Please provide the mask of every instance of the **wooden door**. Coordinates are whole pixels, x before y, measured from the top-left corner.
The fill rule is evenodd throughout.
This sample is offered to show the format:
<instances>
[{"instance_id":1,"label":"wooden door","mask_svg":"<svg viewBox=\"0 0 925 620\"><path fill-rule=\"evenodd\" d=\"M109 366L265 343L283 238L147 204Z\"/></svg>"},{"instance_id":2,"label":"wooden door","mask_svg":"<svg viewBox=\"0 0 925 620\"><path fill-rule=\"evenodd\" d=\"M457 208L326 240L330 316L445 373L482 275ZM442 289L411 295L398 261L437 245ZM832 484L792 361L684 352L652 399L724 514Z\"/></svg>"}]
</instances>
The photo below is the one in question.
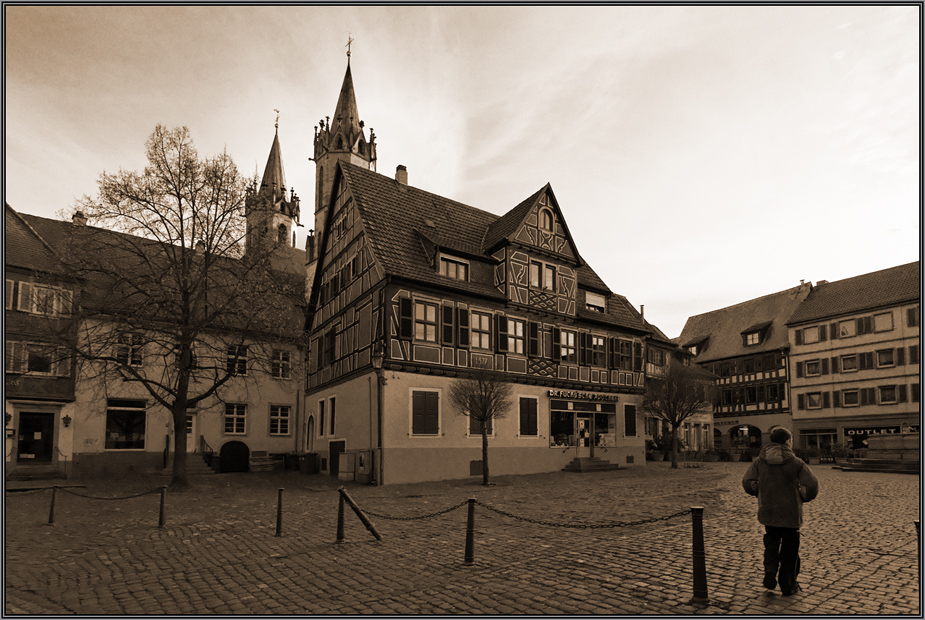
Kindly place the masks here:
<instances>
[{"instance_id":1,"label":"wooden door","mask_svg":"<svg viewBox=\"0 0 925 620\"><path fill-rule=\"evenodd\" d=\"M51 462L53 454L53 436L55 415L51 413L39 413L21 412L20 417L18 448L18 461L26 463L31 462Z\"/></svg>"}]
</instances>

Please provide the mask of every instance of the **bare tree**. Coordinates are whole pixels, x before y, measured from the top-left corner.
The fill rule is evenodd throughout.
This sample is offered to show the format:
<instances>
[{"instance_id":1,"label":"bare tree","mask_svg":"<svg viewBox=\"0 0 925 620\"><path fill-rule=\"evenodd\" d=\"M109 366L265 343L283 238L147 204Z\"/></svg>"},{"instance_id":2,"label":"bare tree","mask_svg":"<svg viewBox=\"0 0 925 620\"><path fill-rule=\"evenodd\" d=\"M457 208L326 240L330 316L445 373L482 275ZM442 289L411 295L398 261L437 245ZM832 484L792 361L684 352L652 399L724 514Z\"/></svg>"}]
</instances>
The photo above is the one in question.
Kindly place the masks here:
<instances>
[{"instance_id":1,"label":"bare tree","mask_svg":"<svg viewBox=\"0 0 925 620\"><path fill-rule=\"evenodd\" d=\"M465 377L455 380L449 391L449 398L458 415L464 416L477 423L482 439L482 469L483 485L489 485L488 444L488 434L494 420L502 419L506 417L512 405L512 386L498 374L488 369L487 365L477 363Z\"/></svg>"},{"instance_id":2,"label":"bare tree","mask_svg":"<svg viewBox=\"0 0 925 620\"><path fill-rule=\"evenodd\" d=\"M221 388L253 368L295 363L278 352L298 345L304 326L304 275L276 270L273 243L245 249L246 225L244 209L249 184L226 153L201 160L185 127L169 130L159 125L146 142L147 167L141 172L103 173L98 182L98 197L79 200L74 211L94 226L67 225L62 254L72 274L84 284L70 316L70 331L82 381L109 383L127 381L142 385L153 399L171 412L174 435L174 457L171 487L186 487L186 409L221 396Z\"/></svg>"},{"instance_id":3,"label":"bare tree","mask_svg":"<svg viewBox=\"0 0 925 620\"><path fill-rule=\"evenodd\" d=\"M712 407L715 393L712 374L696 366L687 365L676 359L671 359L666 374L661 377L648 377L643 406L644 411L668 423L671 429L671 468L677 468L678 446L678 430L685 421L700 413L707 411Z\"/></svg>"}]
</instances>

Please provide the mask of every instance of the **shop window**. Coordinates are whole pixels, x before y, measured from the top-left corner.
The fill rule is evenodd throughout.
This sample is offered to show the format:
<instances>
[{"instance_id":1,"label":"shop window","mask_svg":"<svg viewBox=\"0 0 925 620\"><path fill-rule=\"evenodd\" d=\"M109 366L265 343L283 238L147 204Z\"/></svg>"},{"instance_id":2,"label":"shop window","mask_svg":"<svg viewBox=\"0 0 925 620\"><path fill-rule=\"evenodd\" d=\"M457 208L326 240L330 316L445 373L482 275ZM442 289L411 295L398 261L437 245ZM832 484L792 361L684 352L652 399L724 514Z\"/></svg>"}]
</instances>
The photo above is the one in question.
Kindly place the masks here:
<instances>
[{"instance_id":1,"label":"shop window","mask_svg":"<svg viewBox=\"0 0 925 620\"><path fill-rule=\"evenodd\" d=\"M537 399L531 398L521 397L519 403L519 435L524 436L538 436L537 403Z\"/></svg>"},{"instance_id":2,"label":"shop window","mask_svg":"<svg viewBox=\"0 0 925 620\"><path fill-rule=\"evenodd\" d=\"M431 436L439 434L439 393L430 391L414 391L412 394L412 435L429 435Z\"/></svg>"},{"instance_id":3,"label":"shop window","mask_svg":"<svg viewBox=\"0 0 925 620\"><path fill-rule=\"evenodd\" d=\"M804 449L815 448L823 452L828 452L832 444L836 442L837 438L836 429L825 428L827 429L806 429L800 431L800 444Z\"/></svg>"},{"instance_id":4,"label":"shop window","mask_svg":"<svg viewBox=\"0 0 925 620\"><path fill-rule=\"evenodd\" d=\"M145 446L146 417L145 400L113 399L107 400L105 449L109 450L130 449L143 450Z\"/></svg>"},{"instance_id":5,"label":"shop window","mask_svg":"<svg viewBox=\"0 0 925 620\"><path fill-rule=\"evenodd\" d=\"M290 416L291 408L287 406L270 405L270 422L269 435L289 435L289 430Z\"/></svg>"},{"instance_id":6,"label":"shop window","mask_svg":"<svg viewBox=\"0 0 925 620\"><path fill-rule=\"evenodd\" d=\"M239 403L227 403L225 407L224 428L225 435L244 435L246 432L246 415L247 405Z\"/></svg>"}]
</instances>

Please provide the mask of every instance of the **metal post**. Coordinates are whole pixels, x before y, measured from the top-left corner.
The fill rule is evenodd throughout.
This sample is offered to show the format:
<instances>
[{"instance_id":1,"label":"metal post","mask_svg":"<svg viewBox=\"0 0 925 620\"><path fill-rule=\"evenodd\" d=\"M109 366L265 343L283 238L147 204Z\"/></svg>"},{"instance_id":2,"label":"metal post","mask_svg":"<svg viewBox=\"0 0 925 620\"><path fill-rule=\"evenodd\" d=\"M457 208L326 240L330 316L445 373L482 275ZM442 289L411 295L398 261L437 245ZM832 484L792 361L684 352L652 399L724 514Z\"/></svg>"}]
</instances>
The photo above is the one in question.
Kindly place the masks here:
<instances>
[{"instance_id":1,"label":"metal post","mask_svg":"<svg viewBox=\"0 0 925 620\"><path fill-rule=\"evenodd\" d=\"M158 527L163 528L165 524L165 510L166 496L167 486L162 486L161 489Z\"/></svg>"},{"instance_id":2,"label":"metal post","mask_svg":"<svg viewBox=\"0 0 925 620\"><path fill-rule=\"evenodd\" d=\"M344 542L344 514L345 500L343 495L340 495L339 501L338 512L337 527L336 542L340 543Z\"/></svg>"},{"instance_id":3,"label":"metal post","mask_svg":"<svg viewBox=\"0 0 925 620\"><path fill-rule=\"evenodd\" d=\"M54 525L54 513L55 507L57 486L52 486L52 493L50 507L49 515L47 525Z\"/></svg>"},{"instance_id":4,"label":"metal post","mask_svg":"<svg viewBox=\"0 0 925 620\"><path fill-rule=\"evenodd\" d=\"M693 543L693 596L690 602L703 603L707 603L709 599L707 587L705 559L705 554L703 530L703 507L692 507Z\"/></svg>"},{"instance_id":5,"label":"metal post","mask_svg":"<svg viewBox=\"0 0 925 620\"><path fill-rule=\"evenodd\" d=\"M476 499L471 497L468 501L468 507L467 528L465 548L465 565L472 565L474 561L474 511Z\"/></svg>"},{"instance_id":6,"label":"metal post","mask_svg":"<svg viewBox=\"0 0 925 620\"><path fill-rule=\"evenodd\" d=\"M922 552L920 536L920 521L915 519L914 523L916 531L917 537L918 562L919 568L921 565L921 558Z\"/></svg>"},{"instance_id":7,"label":"metal post","mask_svg":"<svg viewBox=\"0 0 925 620\"><path fill-rule=\"evenodd\" d=\"M277 514L276 533L276 537L280 537L282 530L282 506L283 490L281 487L278 491L278 503Z\"/></svg>"},{"instance_id":8,"label":"metal post","mask_svg":"<svg viewBox=\"0 0 925 620\"><path fill-rule=\"evenodd\" d=\"M338 489L338 490L342 498L346 500L347 503L355 513L367 529L378 541L383 540L381 536L365 514L349 495L343 487Z\"/></svg>"}]
</instances>

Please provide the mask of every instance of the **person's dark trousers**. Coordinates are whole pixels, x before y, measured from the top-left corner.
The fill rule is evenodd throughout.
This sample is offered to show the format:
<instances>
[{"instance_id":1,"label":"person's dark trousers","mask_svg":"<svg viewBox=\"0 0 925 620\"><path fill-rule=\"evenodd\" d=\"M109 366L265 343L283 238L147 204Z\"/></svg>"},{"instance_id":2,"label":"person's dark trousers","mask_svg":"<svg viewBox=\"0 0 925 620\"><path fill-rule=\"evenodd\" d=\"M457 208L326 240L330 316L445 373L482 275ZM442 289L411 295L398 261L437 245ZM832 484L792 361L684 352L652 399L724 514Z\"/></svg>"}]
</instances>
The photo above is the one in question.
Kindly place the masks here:
<instances>
[{"instance_id":1,"label":"person's dark trousers","mask_svg":"<svg viewBox=\"0 0 925 620\"><path fill-rule=\"evenodd\" d=\"M796 589L800 565L799 555L800 537L799 529L770 526L765 526L766 532L764 539L765 550L764 555L764 561L765 579L773 581L775 577L783 593L790 594Z\"/></svg>"}]
</instances>

